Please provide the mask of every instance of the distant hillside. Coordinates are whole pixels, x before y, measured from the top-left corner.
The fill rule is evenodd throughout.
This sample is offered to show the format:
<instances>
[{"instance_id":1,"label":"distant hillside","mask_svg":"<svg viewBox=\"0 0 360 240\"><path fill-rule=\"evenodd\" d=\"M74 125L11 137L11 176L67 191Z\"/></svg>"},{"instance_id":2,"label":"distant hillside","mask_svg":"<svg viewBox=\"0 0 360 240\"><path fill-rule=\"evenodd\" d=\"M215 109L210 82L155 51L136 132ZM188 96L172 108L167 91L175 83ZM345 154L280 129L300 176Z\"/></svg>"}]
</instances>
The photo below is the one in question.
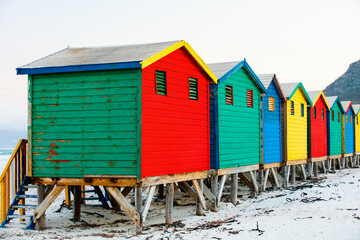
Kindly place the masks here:
<instances>
[{"instance_id":1,"label":"distant hillside","mask_svg":"<svg viewBox=\"0 0 360 240\"><path fill-rule=\"evenodd\" d=\"M324 91L325 95L330 96L339 96L342 102L343 101L352 101L352 103L360 104L360 60L351 64L346 72L336 80L328 86L326 87Z\"/></svg>"}]
</instances>

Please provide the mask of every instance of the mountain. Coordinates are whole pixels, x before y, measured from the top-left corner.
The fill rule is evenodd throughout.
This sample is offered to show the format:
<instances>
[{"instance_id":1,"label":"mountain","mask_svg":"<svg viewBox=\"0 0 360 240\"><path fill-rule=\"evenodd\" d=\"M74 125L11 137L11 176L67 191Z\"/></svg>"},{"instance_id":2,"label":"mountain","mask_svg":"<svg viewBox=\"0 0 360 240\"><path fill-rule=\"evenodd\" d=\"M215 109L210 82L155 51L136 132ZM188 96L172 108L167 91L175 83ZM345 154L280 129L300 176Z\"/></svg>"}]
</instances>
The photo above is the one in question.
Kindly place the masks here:
<instances>
[{"instance_id":1,"label":"mountain","mask_svg":"<svg viewBox=\"0 0 360 240\"><path fill-rule=\"evenodd\" d=\"M352 101L352 103L360 104L360 60L359 60L351 64L350 65L346 72L332 83L328 86L325 88L324 92L326 96L339 96L342 102L343 101Z\"/></svg>"}]
</instances>

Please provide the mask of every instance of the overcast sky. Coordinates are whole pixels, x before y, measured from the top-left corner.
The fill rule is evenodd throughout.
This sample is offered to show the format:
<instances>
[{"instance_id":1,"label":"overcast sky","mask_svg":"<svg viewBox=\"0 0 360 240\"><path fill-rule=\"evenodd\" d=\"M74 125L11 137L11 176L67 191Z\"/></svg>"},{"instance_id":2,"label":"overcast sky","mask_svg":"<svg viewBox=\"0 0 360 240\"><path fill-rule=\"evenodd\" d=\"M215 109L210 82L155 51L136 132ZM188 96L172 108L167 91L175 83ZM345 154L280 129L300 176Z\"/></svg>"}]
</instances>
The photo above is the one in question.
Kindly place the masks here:
<instances>
[{"instance_id":1,"label":"overcast sky","mask_svg":"<svg viewBox=\"0 0 360 240\"><path fill-rule=\"evenodd\" d=\"M360 59L360 0L309 0L291 1L287 0L205 1L170 1L120 1L80 1L36 1L0 0L0 138L2 129L26 131L27 102L27 76L16 76L15 68L48 55L66 47L100 46L156 42L172 40L186 40L206 63L239 60L245 58L256 73L277 73L280 82L302 81L307 90L323 89L346 71L350 63Z\"/></svg>"}]
</instances>

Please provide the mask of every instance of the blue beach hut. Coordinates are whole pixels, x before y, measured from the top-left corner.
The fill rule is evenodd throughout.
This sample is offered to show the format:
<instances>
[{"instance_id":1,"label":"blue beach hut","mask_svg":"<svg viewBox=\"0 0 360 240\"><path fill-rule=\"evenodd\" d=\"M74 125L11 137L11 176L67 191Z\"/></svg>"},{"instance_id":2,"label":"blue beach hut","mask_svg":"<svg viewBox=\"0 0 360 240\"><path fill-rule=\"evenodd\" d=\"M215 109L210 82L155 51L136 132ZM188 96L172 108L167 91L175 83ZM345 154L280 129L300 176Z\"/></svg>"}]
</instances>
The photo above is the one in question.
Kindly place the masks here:
<instances>
[{"instance_id":1,"label":"blue beach hut","mask_svg":"<svg viewBox=\"0 0 360 240\"><path fill-rule=\"evenodd\" d=\"M260 74L258 76L264 87L268 90L263 98L263 106L262 110L263 118L263 160L264 168L271 167L280 167L282 160L282 129L281 122L282 114L281 107L285 101L285 97L278 80L275 74Z\"/></svg>"}]
</instances>

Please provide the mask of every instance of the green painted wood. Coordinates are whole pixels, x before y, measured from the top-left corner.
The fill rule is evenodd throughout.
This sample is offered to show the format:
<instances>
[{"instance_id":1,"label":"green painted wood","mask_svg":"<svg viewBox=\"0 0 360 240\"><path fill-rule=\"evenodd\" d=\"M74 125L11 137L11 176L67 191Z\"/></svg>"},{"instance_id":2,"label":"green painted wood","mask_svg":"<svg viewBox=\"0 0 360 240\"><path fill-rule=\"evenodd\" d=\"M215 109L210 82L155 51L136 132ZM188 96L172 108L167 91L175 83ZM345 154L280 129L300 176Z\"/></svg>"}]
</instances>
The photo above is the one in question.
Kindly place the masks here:
<instances>
[{"instance_id":1,"label":"green painted wood","mask_svg":"<svg viewBox=\"0 0 360 240\"><path fill-rule=\"evenodd\" d=\"M227 168L258 164L260 163L261 142L260 127L260 92L258 88L244 69L240 69L230 77L223 83L218 86L218 90L219 138L219 168ZM226 104L225 85L229 85L233 87L233 105ZM248 89L253 91L253 108L247 107L247 91Z\"/></svg>"},{"instance_id":2,"label":"green painted wood","mask_svg":"<svg viewBox=\"0 0 360 240\"><path fill-rule=\"evenodd\" d=\"M31 96L33 100L32 111L32 133L33 177L82 177L86 175L134 175L141 176L139 166L140 166L141 114L141 70L136 69L132 70L122 70L41 75L34 75L31 80L32 88Z\"/></svg>"},{"instance_id":3,"label":"green painted wood","mask_svg":"<svg viewBox=\"0 0 360 240\"><path fill-rule=\"evenodd\" d=\"M332 121L331 115L331 111L329 117L330 117L329 121L330 129L330 139L328 138L330 141L329 147L330 147L329 155L338 155L342 154L342 121L343 121L342 117L342 113L338 104L340 104L338 102L333 106L332 110L334 110L334 121ZM340 122L338 122L338 114L340 111Z\"/></svg>"}]
</instances>

